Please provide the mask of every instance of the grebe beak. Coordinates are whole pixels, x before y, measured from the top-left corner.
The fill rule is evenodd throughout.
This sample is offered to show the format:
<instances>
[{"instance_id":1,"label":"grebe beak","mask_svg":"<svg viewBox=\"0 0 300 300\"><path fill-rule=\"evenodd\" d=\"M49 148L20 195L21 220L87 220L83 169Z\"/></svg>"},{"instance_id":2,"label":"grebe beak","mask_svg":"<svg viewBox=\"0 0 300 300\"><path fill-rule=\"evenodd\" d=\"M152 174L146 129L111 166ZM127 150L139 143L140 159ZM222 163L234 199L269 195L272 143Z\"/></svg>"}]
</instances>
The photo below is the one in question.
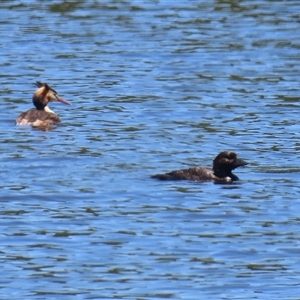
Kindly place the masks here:
<instances>
[{"instance_id":1,"label":"grebe beak","mask_svg":"<svg viewBox=\"0 0 300 300\"><path fill-rule=\"evenodd\" d=\"M68 105L73 105L71 103L58 96L57 97L56 99L58 99L56 100L60 102Z\"/></svg>"}]
</instances>

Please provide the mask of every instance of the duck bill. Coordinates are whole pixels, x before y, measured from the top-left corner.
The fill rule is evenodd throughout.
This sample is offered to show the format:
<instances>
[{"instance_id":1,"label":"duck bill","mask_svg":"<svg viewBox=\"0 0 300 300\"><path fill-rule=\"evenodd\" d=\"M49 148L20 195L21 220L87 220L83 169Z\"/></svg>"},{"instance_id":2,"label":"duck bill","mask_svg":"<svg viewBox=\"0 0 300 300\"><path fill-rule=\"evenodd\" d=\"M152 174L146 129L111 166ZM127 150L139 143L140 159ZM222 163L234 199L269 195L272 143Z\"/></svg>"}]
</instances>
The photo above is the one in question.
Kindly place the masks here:
<instances>
[{"instance_id":1,"label":"duck bill","mask_svg":"<svg viewBox=\"0 0 300 300\"><path fill-rule=\"evenodd\" d=\"M60 97L57 97L57 101L58 101L65 104L69 105L73 105L71 103L67 101Z\"/></svg>"},{"instance_id":2,"label":"duck bill","mask_svg":"<svg viewBox=\"0 0 300 300\"><path fill-rule=\"evenodd\" d=\"M243 166L248 165L248 162L245 161L241 159L237 159L235 163L235 167Z\"/></svg>"}]
</instances>

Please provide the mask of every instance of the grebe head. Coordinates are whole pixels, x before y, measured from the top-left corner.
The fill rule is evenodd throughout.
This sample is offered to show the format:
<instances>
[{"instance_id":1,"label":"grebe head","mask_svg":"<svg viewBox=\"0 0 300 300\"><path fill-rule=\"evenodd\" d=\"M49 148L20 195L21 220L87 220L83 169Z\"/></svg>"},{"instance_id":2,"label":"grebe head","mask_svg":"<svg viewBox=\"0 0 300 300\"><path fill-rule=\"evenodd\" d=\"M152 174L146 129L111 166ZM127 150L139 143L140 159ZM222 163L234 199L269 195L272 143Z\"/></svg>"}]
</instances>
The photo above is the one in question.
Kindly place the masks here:
<instances>
[{"instance_id":1,"label":"grebe head","mask_svg":"<svg viewBox=\"0 0 300 300\"><path fill-rule=\"evenodd\" d=\"M35 84L38 88L35 92L33 96L33 103L38 110L44 110L47 106L49 102L59 101L59 102L70 105L72 104L70 103L59 96L57 92L53 89L46 83L44 83L37 81Z\"/></svg>"}]
</instances>

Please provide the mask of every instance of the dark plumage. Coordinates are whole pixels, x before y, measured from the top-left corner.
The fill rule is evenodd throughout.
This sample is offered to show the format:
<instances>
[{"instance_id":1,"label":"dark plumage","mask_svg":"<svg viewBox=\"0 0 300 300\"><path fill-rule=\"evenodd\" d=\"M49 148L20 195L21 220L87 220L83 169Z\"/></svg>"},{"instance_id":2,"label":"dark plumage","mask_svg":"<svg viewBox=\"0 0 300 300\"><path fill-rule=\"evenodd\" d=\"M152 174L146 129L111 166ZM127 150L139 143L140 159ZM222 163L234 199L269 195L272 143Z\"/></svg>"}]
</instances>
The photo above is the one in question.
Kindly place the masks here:
<instances>
[{"instance_id":1,"label":"dark plumage","mask_svg":"<svg viewBox=\"0 0 300 300\"><path fill-rule=\"evenodd\" d=\"M150 177L155 178L162 180L182 180L205 181L213 181L217 183L226 183L238 180L240 179L235 175L231 171L238 167L249 164L243 160L238 158L236 153L229 151L225 151L218 154L214 160L212 169L208 168L199 167L180 170L176 170L168 173L162 174L157 174Z\"/></svg>"},{"instance_id":2,"label":"dark plumage","mask_svg":"<svg viewBox=\"0 0 300 300\"><path fill-rule=\"evenodd\" d=\"M60 118L48 107L48 103L51 102L58 101L70 105L70 103L59 96L57 92L53 89L46 83L38 82L35 84L38 88L35 92L33 96L33 103L35 107L27 111L20 114L16 120L16 125L30 125L36 127L45 127L53 125L60 122Z\"/></svg>"}]
</instances>

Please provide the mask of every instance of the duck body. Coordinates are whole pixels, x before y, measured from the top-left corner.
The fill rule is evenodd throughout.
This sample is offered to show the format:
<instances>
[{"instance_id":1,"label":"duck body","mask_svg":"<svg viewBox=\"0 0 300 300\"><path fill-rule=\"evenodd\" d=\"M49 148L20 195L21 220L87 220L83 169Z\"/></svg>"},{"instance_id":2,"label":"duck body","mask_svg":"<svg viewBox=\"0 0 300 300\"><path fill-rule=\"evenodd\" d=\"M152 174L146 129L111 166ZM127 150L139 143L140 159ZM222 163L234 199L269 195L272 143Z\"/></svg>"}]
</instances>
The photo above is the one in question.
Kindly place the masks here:
<instances>
[{"instance_id":1,"label":"duck body","mask_svg":"<svg viewBox=\"0 0 300 300\"><path fill-rule=\"evenodd\" d=\"M229 151L223 151L217 155L213 162L213 168L208 168L198 167L172 171L168 173L162 174L157 174L150 177L162 180L181 180L204 181L213 181L216 183L229 183L240 179L231 171L240 166L244 166L249 164L243 160L238 158L236 153Z\"/></svg>"},{"instance_id":2,"label":"duck body","mask_svg":"<svg viewBox=\"0 0 300 300\"><path fill-rule=\"evenodd\" d=\"M56 124L60 122L60 118L48 107L48 103L51 102L57 101L61 102L65 104L70 104L69 102L61 98L54 89L53 89L46 83L36 82L36 86L38 87L33 96L33 103L35 107L27 111L20 114L16 120L16 125L24 125L36 127L47 127Z\"/></svg>"}]
</instances>

